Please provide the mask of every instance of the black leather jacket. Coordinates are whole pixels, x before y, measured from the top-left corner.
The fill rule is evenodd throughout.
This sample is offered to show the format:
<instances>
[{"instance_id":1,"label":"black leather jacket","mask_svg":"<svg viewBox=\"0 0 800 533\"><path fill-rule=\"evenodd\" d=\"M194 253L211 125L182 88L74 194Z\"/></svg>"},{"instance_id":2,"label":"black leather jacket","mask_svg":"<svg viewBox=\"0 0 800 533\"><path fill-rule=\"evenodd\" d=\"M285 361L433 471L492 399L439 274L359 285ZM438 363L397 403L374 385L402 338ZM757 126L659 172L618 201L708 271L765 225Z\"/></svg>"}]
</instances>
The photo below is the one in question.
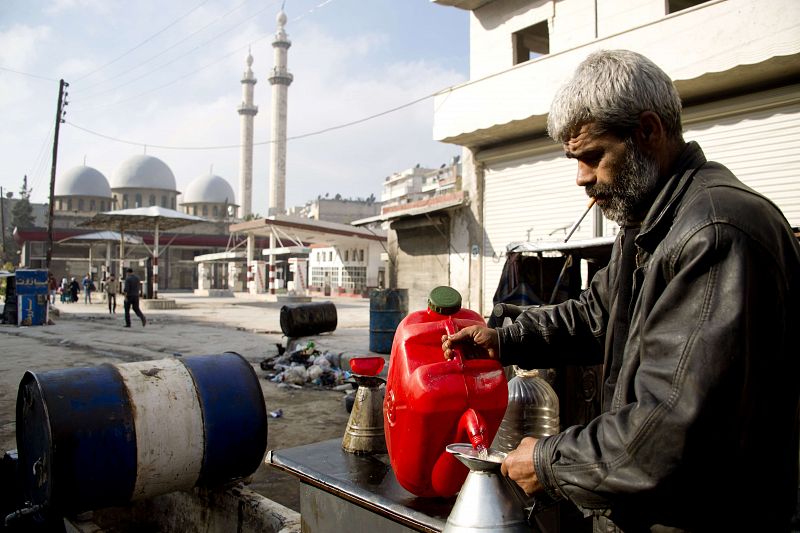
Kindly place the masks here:
<instances>
[{"instance_id":1,"label":"black leather jacket","mask_svg":"<svg viewBox=\"0 0 800 533\"><path fill-rule=\"evenodd\" d=\"M595 276L581 297L549 308L529 309L510 326L499 328L502 363L534 368L604 362L605 379L614 381L613 395L603 397L603 413L585 426L575 426L538 442L533 455L537 474L551 498L567 498L587 515L595 515L595 531L754 531L785 531L797 500L799 390L798 359L800 276L800 247L784 217L772 203L743 184L726 167L707 161L697 143L688 143L677 163L677 172L664 183L636 238L637 249L630 327L618 376L608 376L613 340L608 332L619 312L616 291L620 238L615 244L609 265Z\"/></svg>"}]
</instances>

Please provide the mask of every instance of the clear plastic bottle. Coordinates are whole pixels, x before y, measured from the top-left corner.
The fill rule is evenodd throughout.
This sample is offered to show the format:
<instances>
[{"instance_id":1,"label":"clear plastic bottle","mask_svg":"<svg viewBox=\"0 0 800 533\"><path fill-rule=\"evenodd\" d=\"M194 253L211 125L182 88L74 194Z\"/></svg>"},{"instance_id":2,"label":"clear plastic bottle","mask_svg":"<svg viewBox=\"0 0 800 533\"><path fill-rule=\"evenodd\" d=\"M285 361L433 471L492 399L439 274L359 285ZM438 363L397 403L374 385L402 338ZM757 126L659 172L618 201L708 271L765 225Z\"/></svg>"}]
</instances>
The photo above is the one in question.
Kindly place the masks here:
<instances>
[{"instance_id":1,"label":"clear plastic bottle","mask_svg":"<svg viewBox=\"0 0 800 533\"><path fill-rule=\"evenodd\" d=\"M509 452L515 449L523 438L529 436L538 438L557 434L560 430L559 411L559 401L556 393L549 383L539 375L539 369L525 370L514 365L515 376L508 383L508 405L503 419L492 445L493 449Z\"/></svg>"}]
</instances>

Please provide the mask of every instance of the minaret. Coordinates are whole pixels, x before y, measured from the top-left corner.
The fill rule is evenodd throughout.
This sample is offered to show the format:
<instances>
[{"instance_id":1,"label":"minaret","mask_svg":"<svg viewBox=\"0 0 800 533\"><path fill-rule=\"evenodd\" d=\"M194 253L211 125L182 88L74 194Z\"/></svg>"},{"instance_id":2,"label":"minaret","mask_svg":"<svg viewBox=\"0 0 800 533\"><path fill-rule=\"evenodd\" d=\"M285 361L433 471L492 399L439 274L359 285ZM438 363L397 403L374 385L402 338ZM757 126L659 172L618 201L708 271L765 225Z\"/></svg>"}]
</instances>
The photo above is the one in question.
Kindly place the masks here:
<instances>
[{"instance_id":1,"label":"minaret","mask_svg":"<svg viewBox=\"0 0 800 533\"><path fill-rule=\"evenodd\" d=\"M278 27L272 45L274 49L274 66L268 79L272 87L271 134L269 215L284 214L286 210L285 205L286 154L287 120L287 104L288 88L294 77L288 72L287 65L288 48L292 45L284 29L287 21L286 13L282 9L277 16Z\"/></svg>"},{"instance_id":2,"label":"minaret","mask_svg":"<svg viewBox=\"0 0 800 533\"><path fill-rule=\"evenodd\" d=\"M253 104L254 98L254 86L257 82L252 70L253 57L249 51L246 59L247 67L241 80L243 101L237 110L241 117L240 126L240 134L241 144L239 178L240 185L239 196L241 204L239 215L241 219L252 213L252 182L253 160L253 129L254 117L258 111L258 107Z\"/></svg>"}]
</instances>

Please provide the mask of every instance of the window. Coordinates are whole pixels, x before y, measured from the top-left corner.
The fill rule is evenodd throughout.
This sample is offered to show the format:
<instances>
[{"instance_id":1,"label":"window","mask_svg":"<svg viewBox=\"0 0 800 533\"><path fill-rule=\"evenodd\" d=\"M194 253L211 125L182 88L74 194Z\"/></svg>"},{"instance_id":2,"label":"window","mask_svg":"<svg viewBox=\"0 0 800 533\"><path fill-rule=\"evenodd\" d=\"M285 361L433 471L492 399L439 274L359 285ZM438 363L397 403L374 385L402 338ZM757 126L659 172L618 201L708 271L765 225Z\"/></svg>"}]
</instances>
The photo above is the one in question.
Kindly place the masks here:
<instances>
[{"instance_id":1,"label":"window","mask_svg":"<svg viewBox=\"0 0 800 533\"><path fill-rule=\"evenodd\" d=\"M345 254L344 259L345 262L349 261L349 250L345 250Z\"/></svg>"},{"instance_id":2,"label":"window","mask_svg":"<svg viewBox=\"0 0 800 533\"><path fill-rule=\"evenodd\" d=\"M331 262L333 261L333 253L334 252L330 251L328 253L328 261Z\"/></svg>"},{"instance_id":3,"label":"window","mask_svg":"<svg viewBox=\"0 0 800 533\"><path fill-rule=\"evenodd\" d=\"M171 209L173 209L174 210L176 206L176 201L175 197L172 197L171 200Z\"/></svg>"},{"instance_id":4,"label":"window","mask_svg":"<svg viewBox=\"0 0 800 533\"><path fill-rule=\"evenodd\" d=\"M707 2L710 0L667 0L667 14L669 14L684 10Z\"/></svg>"},{"instance_id":5,"label":"window","mask_svg":"<svg viewBox=\"0 0 800 533\"><path fill-rule=\"evenodd\" d=\"M543 21L512 34L513 56L513 64L520 64L540 56L549 54L549 30L547 21Z\"/></svg>"},{"instance_id":6,"label":"window","mask_svg":"<svg viewBox=\"0 0 800 533\"><path fill-rule=\"evenodd\" d=\"M164 195L162 195L161 198L161 207L167 208L167 197Z\"/></svg>"},{"instance_id":7,"label":"window","mask_svg":"<svg viewBox=\"0 0 800 533\"><path fill-rule=\"evenodd\" d=\"M89 210L91 211L95 211L96 207L96 201L93 199L90 200L90 205Z\"/></svg>"},{"instance_id":8,"label":"window","mask_svg":"<svg viewBox=\"0 0 800 533\"><path fill-rule=\"evenodd\" d=\"M359 251L359 262L364 262L364 251L365 250L361 249Z\"/></svg>"},{"instance_id":9,"label":"window","mask_svg":"<svg viewBox=\"0 0 800 533\"><path fill-rule=\"evenodd\" d=\"M345 267L342 271L342 286L355 292L363 290L366 286L366 267L352 267Z\"/></svg>"},{"instance_id":10,"label":"window","mask_svg":"<svg viewBox=\"0 0 800 533\"><path fill-rule=\"evenodd\" d=\"M327 267L316 266L312 267L310 276L311 286L322 288L326 286L339 286L339 280L340 272L337 267Z\"/></svg>"},{"instance_id":11,"label":"window","mask_svg":"<svg viewBox=\"0 0 800 533\"><path fill-rule=\"evenodd\" d=\"M123 203L122 207L123 209L127 209L129 206L128 196L129 195L125 194L123 196Z\"/></svg>"},{"instance_id":12,"label":"window","mask_svg":"<svg viewBox=\"0 0 800 533\"><path fill-rule=\"evenodd\" d=\"M68 198L67 201L67 210L71 211L72 209L72 200Z\"/></svg>"},{"instance_id":13,"label":"window","mask_svg":"<svg viewBox=\"0 0 800 533\"><path fill-rule=\"evenodd\" d=\"M149 198L149 206L155 206L156 204L156 196L153 194L151 194Z\"/></svg>"},{"instance_id":14,"label":"window","mask_svg":"<svg viewBox=\"0 0 800 533\"><path fill-rule=\"evenodd\" d=\"M198 212L196 204L195 206L192 206L193 213L192 214L196 216L198 215Z\"/></svg>"},{"instance_id":15,"label":"window","mask_svg":"<svg viewBox=\"0 0 800 533\"><path fill-rule=\"evenodd\" d=\"M100 205L100 211L102 212L106 211L105 204L105 202L101 200Z\"/></svg>"},{"instance_id":16,"label":"window","mask_svg":"<svg viewBox=\"0 0 800 533\"><path fill-rule=\"evenodd\" d=\"M217 205L213 206L213 217L215 217L215 218L219 216L219 210Z\"/></svg>"},{"instance_id":17,"label":"window","mask_svg":"<svg viewBox=\"0 0 800 533\"><path fill-rule=\"evenodd\" d=\"M78 211L83 211L84 209L84 201L83 199L79 199L78 202Z\"/></svg>"},{"instance_id":18,"label":"window","mask_svg":"<svg viewBox=\"0 0 800 533\"><path fill-rule=\"evenodd\" d=\"M202 208L202 212L203 216L208 216L208 206L206 205L205 204Z\"/></svg>"},{"instance_id":19,"label":"window","mask_svg":"<svg viewBox=\"0 0 800 533\"><path fill-rule=\"evenodd\" d=\"M138 192L135 196L135 206L133 207L139 208L137 207L142 207L142 195L139 193Z\"/></svg>"}]
</instances>

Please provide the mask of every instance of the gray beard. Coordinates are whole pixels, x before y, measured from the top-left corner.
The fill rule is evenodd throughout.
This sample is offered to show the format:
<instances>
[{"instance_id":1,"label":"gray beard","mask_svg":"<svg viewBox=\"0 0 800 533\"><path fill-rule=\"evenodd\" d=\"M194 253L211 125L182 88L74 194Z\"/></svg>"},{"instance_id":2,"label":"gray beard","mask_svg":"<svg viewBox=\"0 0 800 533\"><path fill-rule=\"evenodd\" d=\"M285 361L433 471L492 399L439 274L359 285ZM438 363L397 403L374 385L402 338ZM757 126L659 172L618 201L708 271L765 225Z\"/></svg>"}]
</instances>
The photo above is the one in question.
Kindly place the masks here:
<instances>
[{"instance_id":1,"label":"gray beard","mask_svg":"<svg viewBox=\"0 0 800 533\"><path fill-rule=\"evenodd\" d=\"M626 149L626 155L611 185L605 185L595 184L586 188L586 193L590 196L604 200L601 209L605 217L621 225L635 216L644 214L642 209L644 201L650 197L658 182L659 172L657 161L646 156L636 147L632 140L625 140Z\"/></svg>"}]
</instances>

